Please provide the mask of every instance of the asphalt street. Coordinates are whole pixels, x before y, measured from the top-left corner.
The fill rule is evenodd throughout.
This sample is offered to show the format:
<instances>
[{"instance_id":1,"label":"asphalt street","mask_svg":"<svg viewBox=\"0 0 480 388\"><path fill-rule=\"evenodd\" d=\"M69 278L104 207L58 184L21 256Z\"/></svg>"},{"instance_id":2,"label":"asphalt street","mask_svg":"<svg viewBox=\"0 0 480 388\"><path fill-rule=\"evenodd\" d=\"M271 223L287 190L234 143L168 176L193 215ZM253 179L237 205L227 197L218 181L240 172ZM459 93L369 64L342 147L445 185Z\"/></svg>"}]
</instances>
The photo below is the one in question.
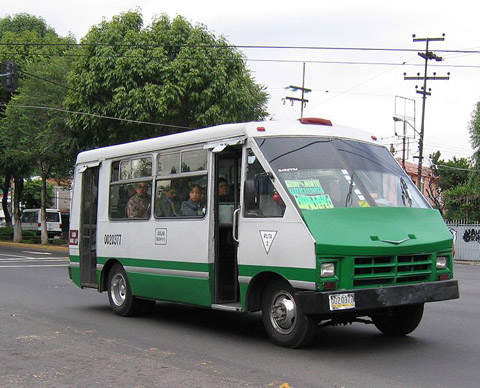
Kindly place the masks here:
<instances>
[{"instance_id":1,"label":"asphalt street","mask_svg":"<svg viewBox=\"0 0 480 388\"><path fill-rule=\"evenodd\" d=\"M101 294L94 290L81 290L68 279L68 260L66 251L49 251L33 248L0 245L0 387L258 387L477 387L480 380L480 266L457 264L454 272L460 284L461 298L457 300L427 304L423 321L415 332L404 338L390 338L383 335L372 325L357 324L319 329L315 343L309 349L293 350L280 348L270 343L263 328L259 314L230 313L168 303L157 303L153 313L144 317L120 318L110 311L106 294Z\"/></svg>"}]
</instances>

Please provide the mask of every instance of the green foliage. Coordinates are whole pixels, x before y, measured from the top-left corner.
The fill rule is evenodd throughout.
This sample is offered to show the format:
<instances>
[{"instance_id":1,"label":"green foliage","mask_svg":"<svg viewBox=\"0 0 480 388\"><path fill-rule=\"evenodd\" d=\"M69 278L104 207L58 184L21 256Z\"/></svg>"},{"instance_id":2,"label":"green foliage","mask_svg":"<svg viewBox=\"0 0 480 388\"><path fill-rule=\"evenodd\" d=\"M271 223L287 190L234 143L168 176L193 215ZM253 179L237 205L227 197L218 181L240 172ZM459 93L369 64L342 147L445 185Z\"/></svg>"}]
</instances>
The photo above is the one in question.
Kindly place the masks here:
<instances>
[{"instance_id":1,"label":"green foliage","mask_svg":"<svg viewBox=\"0 0 480 388\"><path fill-rule=\"evenodd\" d=\"M480 127L480 102L477 102L476 108L472 114L472 117L469 128L471 143L472 148L474 149L474 153L472 157L473 162L474 166L474 170L470 178L470 183L480 191Z\"/></svg>"},{"instance_id":2,"label":"green foliage","mask_svg":"<svg viewBox=\"0 0 480 388\"><path fill-rule=\"evenodd\" d=\"M13 234L14 232L12 227L0 227L0 241L12 241L13 239ZM28 241L37 242L39 241L37 233L35 231L23 230L22 232L22 236L24 240L27 239Z\"/></svg>"},{"instance_id":3,"label":"green foliage","mask_svg":"<svg viewBox=\"0 0 480 388\"><path fill-rule=\"evenodd\" d=\"M41 208L41 187L42 181L38 180L26 180L24 186L22 193L22 203L23 207L28 209L37 208ZM54 204L54 189L52 184L47 182L47 195L46 199L47 201L46 206L51 208Z\"/></svg>"},{"instance_id":4,"label":"green foliage","mask_svg":"<svg viewBox=\"0 0 480 388\"><path fill-rule=\"evenodd\" d=\"M68 44L75 43L75 39L71 36L63 38L59 37L53 29L47 25L42 18L24 13L0 18L0 53L0 63L7 59L15 61L20 69L19 76L19 84L23 84L25 66L38 60L43 59L47 59L53 56L63 54L70 50L70 46L58 45L60 43L64 43ZM8 102L11 94L0 88L0 101ZM52 44L47 46L37 45L40 43ZM30 45L23 45L28 42Z\"/></svg>"},{"instance_id":5,"label":"green foliage","mask_svg":"<svg viewBox=\"0 0 480 388\"><path fill-rule=\"evenodd\" d=\"M30 76L24 78L18 92L12 99L8 105L4 119L0 122L0 144L5 151L0 158L6 164L10 161L14 161L16 169L27 175L33 172L35 168L40 169L39 174L45 173L48 177L53 166L65 164L72 161L71 148L71 141L65 129L66 125L66 116L54 110L42 109L26 109L25 106L48 107L60 107L66 93L66 89L45 80L56 80L60 85L64 82L70 67L68 58L62 57L55 57L36 61L26 66L27 71Z\"/></svg>"},{"instance_id":6,"label":"green foliage","mask_svg":"<svg viewBox=\"0 0 480 388\"><path fill-rule=\"evenodd\" d=\"M480 193L474 188L468 185L460 185L445 192L444 197L446 211L445 214L445 218L449 220L465 220L468 222L476 222L480 221Z\"/></svg>"},{"instance_id":7,"label":"green foliage","mask_svg":"<svg viewBox=\"0 0 480 388\"><path fill-rule=\"evenodd\" d=\"M56 34L51 28L47 26L45 21L41 18L25 13L21 13L13 16L7 16L4 18L0 19L0 40L6 34L11 33L20 34L26 31L35 31L39 36L44 37L48 34Z\"/></svg>"},{"instance_id":8,"label":"green foliage","mask_svg":"<svg viewBox=\"0 0 480 388\"><path fill-rule=\"evenodd\" d=\"M460 158L458 159L454 156L452 160L448 160L440 159L441 155L440 151L438 151L430 155L432 163L431 167L434 175L438 177L437 184L441 192L451 189L459 185L463 185L467 183L469 179L469 170L471 166L470 162L465 158Z\"/></svg>"},{"instance_id":9,"label":"green foliage","mask_svg":"<svg viewBox=\"0 0 480 388\"><path fill-rule=\"evenodd\" d=\"M263 87L256 84L247 68L242 54L230 46L224 38L217 38L202 25L193 26L180 15L171 21L166 15L159 16L148 28L143 28L142 16L137 12L127 12L92 28L82 42L78 59L69 78L70 86L79 92L69 91L65 104L69 110L125 119L164 124L164 126L115 121L86 115L72 115L69 122L72 129L72 136L78 139L81 149L119 143L228 122L246 121L263 119L267 113L265 109L267 97Z\"/></svg>"}]
</instances>

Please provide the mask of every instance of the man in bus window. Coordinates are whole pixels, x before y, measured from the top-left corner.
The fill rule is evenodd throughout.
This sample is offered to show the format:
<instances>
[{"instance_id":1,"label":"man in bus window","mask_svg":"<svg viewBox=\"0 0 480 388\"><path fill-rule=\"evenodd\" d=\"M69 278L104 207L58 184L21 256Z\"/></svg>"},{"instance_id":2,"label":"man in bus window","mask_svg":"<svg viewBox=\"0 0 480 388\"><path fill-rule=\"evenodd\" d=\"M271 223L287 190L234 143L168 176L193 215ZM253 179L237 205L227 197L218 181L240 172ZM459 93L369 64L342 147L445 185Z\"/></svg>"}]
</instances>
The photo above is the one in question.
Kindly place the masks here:
<instances>
[{"instance_id":1,"label":"man in bus window","mask_svg":"<svg viewBox=\"0 0 480 388\"><path fill-rule=\"evenodd\" d=\"M176 199L176 191L174 188L168 187L162 195L157 199L155 213L157 217L174 217L178 215L180 208L180 206Z\"/></svg>"},{"instance_id":2,"label":"man in bus window","mask_svg":"<svg viewBox=\"0 0 480 388\"><path fill-rule=\"evenodd\" d=\"M230 188L226 179L224 178L220 178L218 182L218 192L219 202L233 202L233 196L230 190Z\"/></svg>"},{"instance_id":3,"label":"man in bus window","mask_svg":"<svg viewBox=\"0 0 480 388\"><path fill-rule=\"evenodd\" d=\"M127 218L148 218L150 213L151 202L148 193L148 189L149 187L148 182L139 182L135 184L135 193L129 200L126 206L126 212Z\"/></svg>"}]
</instances>

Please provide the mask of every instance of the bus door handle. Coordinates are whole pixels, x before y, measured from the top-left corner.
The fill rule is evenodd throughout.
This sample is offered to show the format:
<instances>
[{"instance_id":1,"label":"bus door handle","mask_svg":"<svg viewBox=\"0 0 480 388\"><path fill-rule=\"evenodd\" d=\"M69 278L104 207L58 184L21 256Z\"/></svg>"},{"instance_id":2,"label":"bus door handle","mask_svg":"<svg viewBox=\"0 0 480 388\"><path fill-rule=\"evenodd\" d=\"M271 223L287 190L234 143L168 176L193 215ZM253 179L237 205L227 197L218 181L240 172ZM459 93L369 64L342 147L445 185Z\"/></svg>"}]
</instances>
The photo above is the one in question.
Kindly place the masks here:
<instances>
[{"instance_id":1,"label":"bus door handle","mask_svg":"<svg viewBox=\"0 0 480 388\"><path fill-rule=\"evenodd\" d=\"M232 236L235 242L238 243L240 243L239 242L237 234L237 224L238 214L240 210L240 207L236 209L233 214Z\"/></svg>"}]
</instances>

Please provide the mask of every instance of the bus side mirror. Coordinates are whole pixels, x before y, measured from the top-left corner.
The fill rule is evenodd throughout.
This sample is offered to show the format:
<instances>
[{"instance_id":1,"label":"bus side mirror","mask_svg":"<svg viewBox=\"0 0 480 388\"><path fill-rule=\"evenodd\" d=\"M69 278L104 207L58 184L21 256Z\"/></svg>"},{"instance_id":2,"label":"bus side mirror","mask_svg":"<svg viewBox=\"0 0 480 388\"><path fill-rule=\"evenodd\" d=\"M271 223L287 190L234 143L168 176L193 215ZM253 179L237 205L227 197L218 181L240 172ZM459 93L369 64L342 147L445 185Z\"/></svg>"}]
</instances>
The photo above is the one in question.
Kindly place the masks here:
<instances>
[{"instance_id":1,"label":"bus side mirror","mask_svg":"<svg viewBox=\"0 0 480 388\"><path fill-rule=\"evenodd\" d=\"M245 180L244 193L244 205L247 210L254 210L258 209L258 191L255 182L255 180Z\"/></svg>"}]
</instances>

